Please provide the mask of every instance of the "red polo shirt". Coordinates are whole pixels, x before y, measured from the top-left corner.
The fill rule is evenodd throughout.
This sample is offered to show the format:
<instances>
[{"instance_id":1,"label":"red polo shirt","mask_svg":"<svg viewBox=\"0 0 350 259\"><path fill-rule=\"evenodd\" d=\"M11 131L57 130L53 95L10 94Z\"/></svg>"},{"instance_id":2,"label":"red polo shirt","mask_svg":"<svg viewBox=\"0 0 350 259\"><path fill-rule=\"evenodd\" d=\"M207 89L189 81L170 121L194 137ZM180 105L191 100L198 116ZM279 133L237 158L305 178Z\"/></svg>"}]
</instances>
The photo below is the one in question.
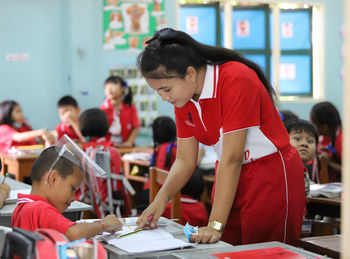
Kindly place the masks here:
<instances>
[{"instance_id":1,"label":"red polo shirt","mask_svg":"<svg viewBox=\"0 0 350 259\"><path fill-rule=\"evenodd\" d=\"M21 142L17 142L13 140L13 138L14 134L19 133L20 133L32 130L29 126L23 126L17 130L10 126L6 124L2 124L4 125L0 125L0 152L6 152L13 146L17 146L34 145L38 143L34 140L35 139Z\"/></svg>"},{"instance_id":2,"label":"red polo shirt","mask_svg":"<svg viewBox=\"0 0 350 259\"><path fill-rule=\"evenodd\" d=\"M56 230L63 234L72 226L76 224L63 216L60 212L41 196L35 195L18 194L18 201L17 206L14 211L12 215L11 222L11 227L17 227L34 232L36 229L41 228L55 229Z\"/></svg>"},{"instance_id":3,"label":"red polo shirt","mask_svg":"<svg viewBox=\"0 0 350 259\"><path fill-rule=\"evenodd\" d=\"M121 132L120 134L124 143L130 136L132 129L140 126L140 124L137 113L137 109L133 103L130 107L124 103L122 103L119 115L121 127ZM106 112L107 118L108 118L109 126L111 126L116 112L114 108L108 99L105 99L104 103L101 105L100 109ZM107 138L111 137L110 136L110 133L108 133Z\"/></svg>"},{"instance_id":4,"label":"red polo shirt","mask_svg":"<svg viewBox=\"0 0 350 259\"><path fill-rule=\"evenodd\" d=\"M67 134L72 140L76 140L80 138L79 137L76 133L72 127L65 123L62 122L56 126L55 130L58 134L58 139L59 139L65 134Z\"/></svg>"},{"instance_id":5,"label":"red polo shirt","mask_svg":"<svg viewBox=\"0 0 350 259\"><path fill-rule=\"evenodd\" d=\"M278 150L289 145L289 135L285 129L277 111L274 105L271 101L267 91L258 78L255 72L240 62L228 62L218 66L214 66L208 65L201 95L198 102L191 100L184 106L180 108L175 107L175 113L178 138L187 138L194 137L200 142L206 145L215 145L215 149L220 159L223 134L244 129L248 129L247 139L244 152L243 164L276 152Z\"/></svg>"}]
</instances>

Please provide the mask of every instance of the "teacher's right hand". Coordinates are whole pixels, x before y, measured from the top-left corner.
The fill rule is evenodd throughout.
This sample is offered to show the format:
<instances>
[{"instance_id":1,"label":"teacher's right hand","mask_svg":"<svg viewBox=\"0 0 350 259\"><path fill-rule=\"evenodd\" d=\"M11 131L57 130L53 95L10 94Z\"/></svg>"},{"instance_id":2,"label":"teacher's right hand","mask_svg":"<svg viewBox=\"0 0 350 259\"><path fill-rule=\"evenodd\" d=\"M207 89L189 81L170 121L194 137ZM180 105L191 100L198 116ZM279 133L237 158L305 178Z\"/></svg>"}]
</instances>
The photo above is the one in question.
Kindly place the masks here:
<instances>
[{"instance_id":1,"label":"teacher's right hand","mask_svg":"<svg viewBox=\"0 0 350 259\"><path fill-rule=\"evenodd\" d=\"M144 228L145 229L152 228L156 228L158 220L163 213L165 209L168 199L165 195L158 193L156 197L152 203L146 208L137 220L136 223L137 223L137 227L136 229Z\"/></svg>"}]
</instances>

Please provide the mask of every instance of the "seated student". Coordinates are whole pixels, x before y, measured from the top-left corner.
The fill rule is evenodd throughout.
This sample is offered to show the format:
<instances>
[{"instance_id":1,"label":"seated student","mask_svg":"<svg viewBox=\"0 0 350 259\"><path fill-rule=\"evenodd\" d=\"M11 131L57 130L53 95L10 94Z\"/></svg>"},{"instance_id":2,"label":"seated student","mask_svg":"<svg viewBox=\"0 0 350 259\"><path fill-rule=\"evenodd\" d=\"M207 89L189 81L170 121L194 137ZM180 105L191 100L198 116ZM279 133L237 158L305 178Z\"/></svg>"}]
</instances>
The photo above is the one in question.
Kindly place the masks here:
<instances>
[{"instance_id":1,"label":"seated student","mask_svg":"<svg viewBox=\"0 0 350 259\"><path fill-rule=\"evenodd\" d=\"M326 160L328 165L329 181L332 182L337 182L341 181L341 172L342 150L342 124L341 119L339 113L337 109L332 103L328 102L321 102L314 105L311 110L310 115L310 121L315 125L318 130L320 137L317 149L319 158L321 160Z\"/></svg>"},{"instance_id":2,"label":"seated student","mask_svg":"<svg viewBox=\"0 0 350 259\"><path fill-rule=\"evenodd\" d=\"M80 111L77 101L73 97L69 96L64 96L58 101L57 106L58 110L60 119L61 122L57 125L53 133L57 140L61 138L65 134L69 136L72 140L76 141L80 141L85 142L84 138L80 132L79 127L78 118Z\"/></svg>"},{"instance_id":3,"label":"seated student","mask_svg":"<svg viewBox=\"0 0 350 259\"><path fill-rule=\"evenodd\" d=\"M119 152L111 146L112 144L110 140L107 140L106 136L109 128L107 117L105 112L97 108L93 108L84 111L79 118L79 123L81 132L88 142L80 144L84 150L91 148L95 150L99 150L108 152L111 163L110 164L110 169L112 174L121 175L121 161ZM128 216L132 214L127 192L124 188L122 180L112 180L112 191L114 191L116 196L118 195L119 199L123 201L124 205L120 207L122 215ZM97 178L98 184L99 194L103 202L105 203L108 195L106 179L102 178ZM94 204L96 216L101 217L104 213L101 206ZM78 200L82 200L85 194L78 190L76 196Z\"/></svg>"},{"instance_id":4,"label":"seated student","mask_svg":"<svg viewBox=\"0 0 350 259\"><path fill-rule=\"evenodd\" d=\"M164 170L169 170L174 162L176 157L177 146L176 141L176 125L173 119L167 116L160 116L153 121L152 127L154 146L154 153L152 157L151 165ZM181 207L183 222L180 223L186 224L187 220L192 225L199 226L203 226L207 225L208 217L205 205L201 202L197 201L200 197L203 191L203 180L199 168L197 167L190 180L181 191L182 196L181 203ZM171 205L169 202L163 216L170 217L170 209ZM144 189L149 188L149 181L145 184Z\"/></svg>"},{"instance_id":5,"label":"seated student","mask_svg":"<svg viewBox=\"0 0 350 259\"><path fill-rule=\"evenodd\" d=\"M291 111L289 110L280 110L279 113L280 116L282 121L284 122L291 119L297 119L299 118L298 115L297 115Z\"/></svg>"},{"instance_id":6,"label":"seated student","mask_svg":"<svg viewBox=\"0 0 350 259\"><path fill-rule=\"evenodd\" d=\"M290 144L296 148L298 152L305 167L305 179L306 195L309 193L310 178L315 182L317 182L319 178L318 172L313 171L309 173L306 168L308 163L314 161L316 157L316 149L318 141L318 134L316 129L312 123L308 121L300 119L290 119L292 120L285 121L284 124L290 137Z\"/></svg>"},{"instance_id":7,"label":"seated student","mask_svg":"<svg viewBox=\"0 0 350 259\"><path fill-rule=\"evenodd\" d=\"M184 226L187 222L193 226L206 226L208 223L208 216L207 211L205 206L203 202L198 201L203 193L203 178L201 172L198 167L197 167L190 179L187 183L181 190L181 206L182 222L178 222ZM171 202L168 202L162 217L170 218L171 214Z\"/></svg>"},{"instance_id":8,"label":"seated student","mask_svg":"<svg viewBox=\"0 0 350 259\"><path fill-rule=\"evenodd\" d=\"M27 195L23 194L18 194L18 204L12 215L11 226L20 228L31 231L34 231L39 228L45 228L54 229L64 234L71 241L83 238L90 238L103 231L113 232L120 229L122 224L115 215L110 215L98 221L91 223L79 223L73 222L66 218L61 214L66 210L75 199L75 192L79 188L83 181L84 175L81 165L81 161L72 153L68 151L63 151L56 146L51 146L43 151L33 165L31 173L32 183L32 189L31 194Z\"/></svg>"},{"instance_id":9,"label":"seated student","mask_svg":"<svg viewBox=\"0 0 350 259\"><path fill-rule=\"evenodd\" d=\"M110 138L114 146L121 147L129 147L133 146L139 131L140 123L138 117L136 108L134 104L132 104L132 91L127 85L125 80L118 76L110 76L105 80L104 87L104 91L106 99L99 109L101 109L106 112L109 124L109 133L106 137Z\"/></svg>"},{"instance_id":10,"label":"seated student","mask_svg":"<svg viewBox=\"0 0 350 259\"><path fill-rule=\"evenodd\" d=\"M7 152L11 147L20 146L32 145L39 144L36 142L36 138L40 138L48 144L52 144L54 141L52 134L45 129L32 130L31 126L25 120L22 111L21 106L16 102L12 100L7 100L0 103L0 152Z\"/></svg>"}]
</instances>

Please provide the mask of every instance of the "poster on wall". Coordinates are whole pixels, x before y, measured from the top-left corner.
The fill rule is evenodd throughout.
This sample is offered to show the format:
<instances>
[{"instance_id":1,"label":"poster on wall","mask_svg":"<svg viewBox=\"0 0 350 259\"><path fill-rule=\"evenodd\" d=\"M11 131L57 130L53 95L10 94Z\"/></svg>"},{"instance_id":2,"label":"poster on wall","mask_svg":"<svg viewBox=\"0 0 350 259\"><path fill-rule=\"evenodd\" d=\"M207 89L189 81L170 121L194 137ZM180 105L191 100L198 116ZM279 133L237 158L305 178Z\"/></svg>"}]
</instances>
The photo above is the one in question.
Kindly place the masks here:
<instances>
[{"instance_id":1,"label":"poster on wall","mask_svg":"<svg viewBox=\"0 0 350 259\"><path fill-rule=\"evenodd\" d=\"M143 49L146 41L152 38L154 32L165 27L167 21L165 17L164 6L165 0L104 0L103 13L103 49L107 50L122 49Z\"/></svg>"}]
</instances>

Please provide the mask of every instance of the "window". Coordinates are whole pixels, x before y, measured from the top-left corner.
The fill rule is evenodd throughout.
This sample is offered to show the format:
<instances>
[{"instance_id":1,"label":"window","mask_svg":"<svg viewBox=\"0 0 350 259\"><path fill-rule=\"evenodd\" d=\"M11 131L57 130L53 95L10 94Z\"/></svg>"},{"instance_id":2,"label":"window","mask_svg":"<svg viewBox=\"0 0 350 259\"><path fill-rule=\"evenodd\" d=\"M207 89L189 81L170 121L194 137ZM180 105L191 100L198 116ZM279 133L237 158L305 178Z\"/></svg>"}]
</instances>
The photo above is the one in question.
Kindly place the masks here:
<instances>
[{"instance_id":1,"label":"window","mask_svg":"<svg viewBox=\"0 0 350 259\"><path fill-rule=\"evenodd\" d=\"M233 49L237 51L260 66L267 76L276 87L277 94L283 100L305 97L320 97L321 87L321 75L312 71L320 71L321 64L318 60L324 60L320 56L320 37L317 33L318 29L312 27L313 22L321 17L320 7L290 3L286 4L282 3L260 4L255 1L251 4L247 2L244 6L236 5L231 6L231 16L228 20L223 10L223 4L206 4L191 4L195 1L181 1L180 12L180 29L188 33L198 41L210 45L224 46L224 29L225 21L231 21L232 45ZM273 56L274 44L274 18L272 10L278 8L279 32L279 57ZM280 62L278 67L274 68L274 59ZM192 24L191 17L197 17ZM193 25L193 31L190 30Z\"/></svg>"}]
</instances>

